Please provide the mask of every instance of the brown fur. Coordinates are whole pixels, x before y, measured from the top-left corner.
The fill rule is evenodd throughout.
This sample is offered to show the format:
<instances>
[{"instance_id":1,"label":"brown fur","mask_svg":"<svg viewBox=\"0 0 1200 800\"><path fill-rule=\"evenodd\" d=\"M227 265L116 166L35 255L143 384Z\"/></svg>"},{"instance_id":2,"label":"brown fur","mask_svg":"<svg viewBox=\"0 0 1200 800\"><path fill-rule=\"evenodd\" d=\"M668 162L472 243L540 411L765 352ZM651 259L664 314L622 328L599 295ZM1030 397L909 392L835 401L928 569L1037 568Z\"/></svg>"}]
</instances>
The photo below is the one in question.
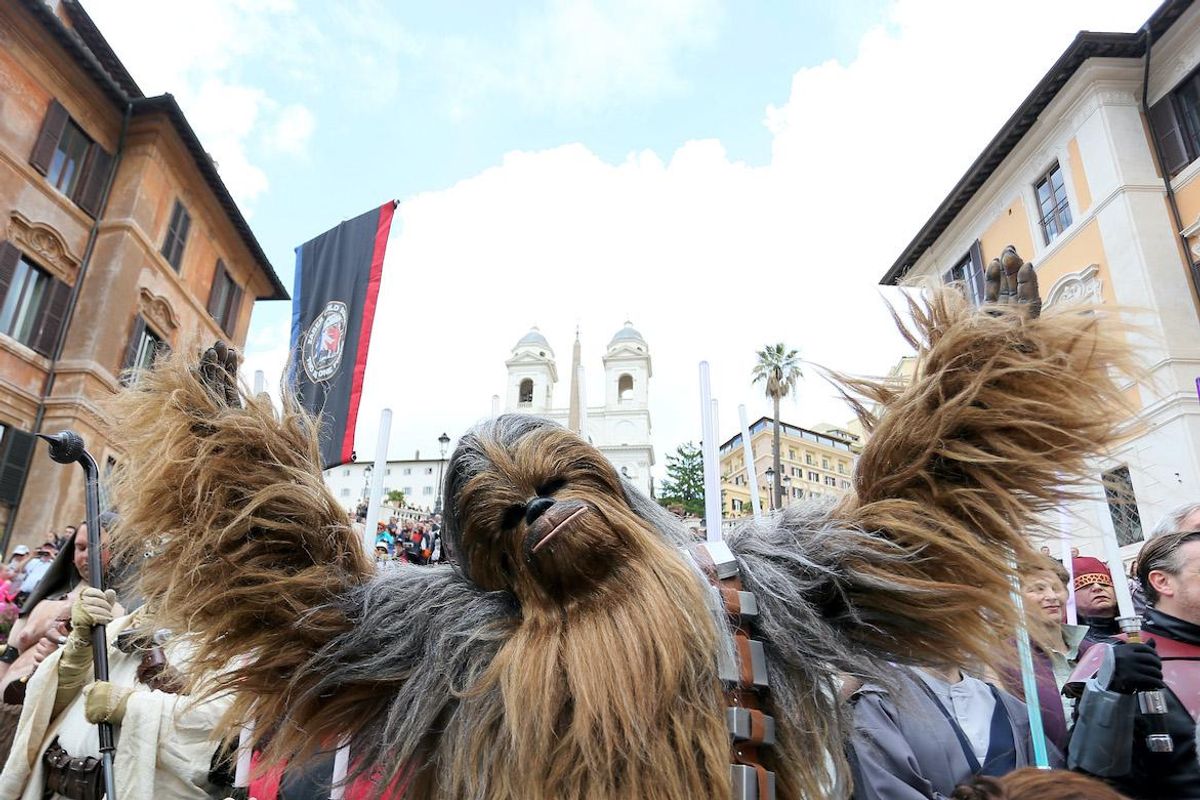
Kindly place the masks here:
<instances>
[{"instance_id":1,"label":"brown fur","mask_svg":"<svg viewBox=\"0 0 1200 800\"><path fill-rule=\"evenodd\" d=\"M604 799L728 797L728 745L716 675L717 629L697 574L627 498L620 479L598 451L565 430L543 427L503 441L488 425L475 431L473 466L459 468L459 445L448 476L447 529L464 574L480 588L515 598L517 613L490 621L477 637L499 641L483 662L423 664L449 673L453 694L414 744L403 728L416 706L388 707L421 666L365 674L349 660L359 623L345 597L362 593L371 571L342 511L322 484L313 423L289 404L282 414L257 399L235 411L197 380L189 359L177 354L116 400L115 413L127 460L115 495L125 522L116 540L127 558L153 547L141 571L141 587L162 625L193 632L199 646L198 676L238 663L220 684L239 693L228 724L254 719L270 743L267 761L291 757L349 735L393 780L406 765L416 770L408 797L600 800ZM1125 348L1099 315L1069 311L1029 321L1013 310L977 316L953 293L941 293L913 311L910 339L920 354L917 378L906 389L845 378L848 390L885 408L880 419L857 407L873 433L856 467L855 492L818 525L789 539L785 514L777 541L801 556L779 567L770 552L754 555L752 535L736 547L749 585L761 594L765 625L788 617L761 580L806 580L819 596L804 598L838 642L795 644L806 632L779 628L771 649L782 736L777 761L781 800L824 796L830 784L829 762L844 777L840 743L846 729L829 682L830 668L856 673L855 655L937 665L989 662L1015 620L1009 597L1010 560L1029 554L1023 534L1087 473L1086 459L1117 441L1127 411L1109 368L1124 364ZM586 509L536 554L524 508L539 493ZM371 737L407 743L399 754L382 751ZM834 550L806 549L824 535ZM419 584L413 572L393 579Z\"/></svg>"}]
</instances>

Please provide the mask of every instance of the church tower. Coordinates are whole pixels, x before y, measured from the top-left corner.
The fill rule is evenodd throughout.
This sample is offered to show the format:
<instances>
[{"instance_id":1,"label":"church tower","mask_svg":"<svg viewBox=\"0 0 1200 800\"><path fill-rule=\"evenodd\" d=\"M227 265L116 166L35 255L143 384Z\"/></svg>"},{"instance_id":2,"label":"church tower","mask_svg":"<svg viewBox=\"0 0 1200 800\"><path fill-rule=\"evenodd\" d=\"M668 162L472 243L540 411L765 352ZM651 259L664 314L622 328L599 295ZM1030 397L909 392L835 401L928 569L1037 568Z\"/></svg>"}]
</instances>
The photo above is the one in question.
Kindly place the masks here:
<instances>
[{"instance_id":1,"label":"church tower","mask_svg":"<svg viewBox=\"0 0 1200 800\"><path fill-rule=\"evenodd\" d=\"M623 477L648 491L650 487L650 467L654 464L648 396L648 383L652 374L650 353L646 341L629 321L608 342L603 360L605 376L605 402L603 414L604 436L601 448L614 464Z\"/></svg>"},{"instance_id":2,"label":"church tower","mask_svg":"<svg viewBox=\"0 0 1200 800\"><path fill-rule=\"evenodd\" d=\"M508 373L508 383L505 407L506 411L539 414L544 414L553 409L553 388L558 379L554 353L545 337L535 326L514 345L511 357L505 362Z\"/></svg>"}]
</instances>

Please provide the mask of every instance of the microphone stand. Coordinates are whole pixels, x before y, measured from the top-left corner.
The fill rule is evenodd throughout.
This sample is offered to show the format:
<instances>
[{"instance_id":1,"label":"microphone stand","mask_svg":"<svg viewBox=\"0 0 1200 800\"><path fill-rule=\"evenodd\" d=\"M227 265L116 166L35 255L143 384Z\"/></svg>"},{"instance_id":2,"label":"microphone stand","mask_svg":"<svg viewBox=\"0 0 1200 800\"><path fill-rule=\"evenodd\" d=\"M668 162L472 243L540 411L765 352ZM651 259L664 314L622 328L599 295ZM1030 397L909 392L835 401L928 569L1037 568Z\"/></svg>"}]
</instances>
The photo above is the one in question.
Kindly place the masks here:
<instances>
[{"instance_id":1,"label":"microphone stand","mask_svg":"<svg viewBox=\"0 0 1200 800\"><path fill-rule=\"evenodd\" d=\"M66 430L53 435L36 434L49 443L49 454L52 460L61 464L79 463L85 474L85 505L88 534L88 568L95 587L103 591L104 587L101 553L101 533L99 519L99 471L95 460L86 449L83 438L77 432ZM113 726L111 722L99 722L98 730L105 795L109 800L116 800L114 769L114 756L115 750ZM109 681L109 671L105 625L92 626L91 635L95 681Z\"/></svg>"}]
</instances>

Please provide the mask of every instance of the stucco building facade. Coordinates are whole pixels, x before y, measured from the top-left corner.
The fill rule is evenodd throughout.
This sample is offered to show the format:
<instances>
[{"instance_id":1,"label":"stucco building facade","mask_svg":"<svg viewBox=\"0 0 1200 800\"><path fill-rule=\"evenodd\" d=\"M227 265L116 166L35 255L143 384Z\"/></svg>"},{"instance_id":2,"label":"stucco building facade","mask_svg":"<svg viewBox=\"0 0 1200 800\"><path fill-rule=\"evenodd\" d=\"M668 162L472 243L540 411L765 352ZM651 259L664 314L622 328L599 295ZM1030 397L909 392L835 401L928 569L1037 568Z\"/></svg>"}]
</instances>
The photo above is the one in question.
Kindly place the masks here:
<instances>
[{"instance_id":1,"label":"stucco building facade","mask_svg":"<svg viewBox=\"0 0 1200 800\"><path fill-rule=\"evenodd\" d=\"M1067 529L1081 551L1099 552L1099 531L1115 527L1126 558L1137 552L1150 528L1173 506L1200 499L1200 273L1200 91L1200 28L1200 6L1189 2L1164 2L1139 33L1081 33L1033 90L883 277L881 283L913 285L928 281L957 282L974 302L981 299L985 266L1010 244L1035 268L1046 310L1081 303L1130 308L1141 332L1132 338L1148 380L1129 385L1128 394L1141 431L1126 445L1096 464L1090 500L1066 507L1050 526Z\"/></svg>"},{"instance_id":2,"label":"stucco building facade","mask_svg":"<svg viewBox=\"0 0 1200 800\"><path fill-rule=\"evenodd\" d=\"M34 543L83 517L82 471L52 464L42 447L33 447L32 432L80 431L104 471L120 462L120 446L105 433L101 403L119 388L125 370L147 364L161 347L186 347L218 338L243 345L255 299L287 299L287 294L196 135L171 95L145 97L80 5L72 0L14 0L0 4L0 520L6 543Z\"/></svg>"}]
</instances>

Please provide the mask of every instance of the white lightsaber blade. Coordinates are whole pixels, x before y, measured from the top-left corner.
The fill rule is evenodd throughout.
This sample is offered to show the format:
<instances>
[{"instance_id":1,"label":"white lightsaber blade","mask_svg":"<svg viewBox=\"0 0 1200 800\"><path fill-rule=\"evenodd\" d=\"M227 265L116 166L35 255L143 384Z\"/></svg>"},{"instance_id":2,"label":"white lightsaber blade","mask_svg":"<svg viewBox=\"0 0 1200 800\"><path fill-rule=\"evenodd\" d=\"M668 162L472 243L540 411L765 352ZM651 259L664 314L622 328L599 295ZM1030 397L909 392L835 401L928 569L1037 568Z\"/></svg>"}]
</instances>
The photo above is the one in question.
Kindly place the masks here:
<instances>
[{"instance_id":1,"label":"white lightsaber blade","mask_svg":"<svg viewBox=\"0 0 1200 800\"><path fill-rule=\"evenodd\" d=\"M744 461L747 474L751 505L754 519L758 521L762 517L756 469L756 462L754 458L752 445L751 445L745 404L741 404L738 408L742 440Z\"/></svg>"},{"instance_id":2,"label":"white lightsaber blade","mask_svg":"<svg viewBox=\"0 0 1200 800\"><path fill-rule=\"evenodd\" d=\"M711 391L709 365L707 361L701 361L699 366L700 380L703 468L705 491L705 517L708 543L722 541L720 496L715 424L713 417L713 402Z\"/></svg>"},{"instance_id":3,"label":"white lightsaber blade","mask_svg":"<svg viewBox=\"0 0 1200 800\"><path fill-rule=\"evenodd\" d=\"M392 415L391 409L386 408L381 411L374 465L372 472L364 534L364 545L366 554L371 558L374 553L377 525L379 518L379 512L382 499L383 481L385 473Z\"/></svg>"}]
</instances>

